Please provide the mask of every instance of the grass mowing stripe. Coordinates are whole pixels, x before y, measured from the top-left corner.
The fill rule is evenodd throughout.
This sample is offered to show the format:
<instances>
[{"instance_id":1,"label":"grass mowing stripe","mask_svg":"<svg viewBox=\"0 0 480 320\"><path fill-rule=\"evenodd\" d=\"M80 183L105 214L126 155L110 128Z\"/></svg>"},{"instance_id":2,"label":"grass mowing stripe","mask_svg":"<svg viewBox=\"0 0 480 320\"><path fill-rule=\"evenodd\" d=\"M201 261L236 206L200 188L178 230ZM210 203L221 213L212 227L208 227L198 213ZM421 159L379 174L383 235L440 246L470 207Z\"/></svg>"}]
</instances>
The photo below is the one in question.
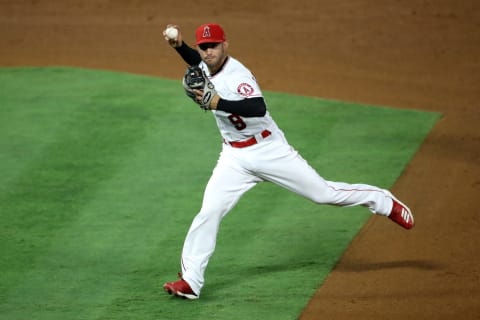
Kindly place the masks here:
<instances>
[{"instance_id":1,"label":"grass mowing stripe","mask_svg":"<svg viewBox=\"0 0 480 320\"><path fill-rule=\"evenodd\" d=\"M360 208L339 208L319 206L268 183L261 184L246 195L223 222L216 252L207 271L207 283L200 300L189 303L163 294L160 284L175 277L184 236L193 217L199 208L203 190L217 157L221 141L211 115L195 111L196 106L184 96L179 82L126 74L66 68L0 68L0 170L6 174L0 185L0 213L3 221L9 219L12 223L0 227L0 249L5 258L0 263L0 319L133 319L161 319L182 318L209 319L294 319L322 281L369 214ZM266 92L270 111L286 133L288 139L318 171L328 179L370 183L388 187L394 182L438 116L430 113L367 106Z\"/></svg>"},{"instance_id":2,"label":"grass mowing stripe","mask_svg":"<svg viewBox=\"0 0 480 320\"><path fill-rule=\"evenodd\" d=\"M79 314L83 318L94 319L99 318L114 300L126 295L131 303L136 294L128 286L128 291L124 292L126 284L135 285L134 280L143 283L148 279L148 291L156 297L159 285L154 276L162 267L152 263L162 255L152 255L168 244L168 239L172 236L168 231L176 232L172 225L176 218L170 209L173 205L170 198L151 193L151 188L160 181L165 184L173 176L154 174L149 184L145 183L136 186L137 176L148 177L153 166L143 167L149 160L142 157L131 162L118 170L115 176L101 183L93 199L79 212L76 220L70 223L69 227L57 233L48 251L37 260L33 270L24 275L21 283L16 285L15 292L10 292L10 297L16 297L16 300L7 301L10 305L23 306L27 316L39 295L44 299L44 309L40 304L36 314L47 318L68 316L72 320ZM34 295L27 294L32 285L40 292ZM141 144L150 149L153 143ZM137 148L133 154L137 155L142 152ZM166 227L170 227L166 231L158 232ZM35 300L24 299L30 296ZM143 286L141 296L145 294ZM181 220L182 225L188 223Z\"/></svg>"},{"instance_id":3,"label":"grass mowing stripe","mask_svg":"<svg viewBox=\"0 0 480 320\"><path fill-rule=\"evenodd\" d=\"M85 211L103 189L102 184L116 175L119 168L126 163L130 164L141 152L130 150L153 132L157 139L156 143L148 146L149 152L144 155L156 156L158 167L150 167L152 172L168 171L171 161L171 154L175 149L168 139L178 128L178 113L170 113L169 103L177 103L166 98L161 101L166 104L159 107L151 97L144 100L148 95L148 90L167 95L158 83L142 86L143 96L135 96L137 88L133 86L127 90L118 86L115 74L99 78L97 90L87 87L88 91L82 90L82 98L64 97L64 91L52 92L45 88L46 96L54 102L52 108L37 104L38 100L33 98L40 94L42 83L34 81L40 77L44 77L43 70L35 77L28 77L36 85L32 97L28 95L28 88L19 87L7 90L17 95L5 97L1 110L3 123L12 125L1 126L9 138L2 141L2 155L13 160L4 162L6 173L17 171L2 183L2 219L12 222L2 231L2 262L2 295L11 294L10 299L1 299L4 306L12 305L15 312L22 310L29 314L32 308L41 312L54 312L56 301L65 301L65 290L75 290L82 293L78 286L84 270L93 271L87 267L76 271L68 261L80 262L74 265L83 266L82 261L77 261L72 257L79 255L91 261L87 253L91 252L97 259L102 259L102 255L95 255L95 249L86 245L97 238L82 235L90 235L90 227L99 228L94 222L99 223L102 231L116 232L114 222L120 220L114 212L102 222L103 211L129 198L136 181L128 181L127 188L121 195L117 186L112 187L111 199L103 199L102 206L93 211L93 216L85 222ZM88 83L92 83L93 74L80 70L54 70L50 78L63 84L83 76ZM31 146L43 146L25 157L17 157L13 149L22 148L27 154ZM40 130L26 139L19 139L34 126L41 127L49 134L42 135ZM16 72L17 81L1 82L14 87L18 83L29 85L27 80ZM29 300L27 292L33 285L38 291L29 295L37 299L42 296L42 303ZM145 165L136 161L136 168L129 170L129 177L135 177L135 171ZM73 287L59 290L58 285L68 283L69 272ZM158 121L158 117L169 120L168 124ZM82 228L77 233L73 230L77 224ZM143 177L153 176L148 171ZM59 263L52 269L51 263ZM17 166L23 160L27 163ZM145 193L151 195L151 188ZM163 200L156 194L158 201ZM141 185L145 188L145 179ZM100 290L83 290L95 292ZM155 183L163 181L159 178ZM67 266L62 265L67 260Z\"/></svg>"},{"instance_id":4,"label":"grass mowing stripe","mask_svg":"<svg viewBox=\"0 0 480 320\"><path fill-rule=\"evenodd\" d=\"M48 236L36 236L48 225L50 234L75 217L79 207L88 201L89 195L94 192L96 183L109 176L114 169L116 162L120 161L125 148L142 135L138 124L129 116L110 119L107 113L109 105L99 108L96 98L103 93L102 89L95 91L91 87L89 92L83 91L82 99L78 98L81 94L73 91L72 97L64 96L66 91L72 92L68 86L62 89L68 79L77 80L77 75L70 71L52 70L56 77L50 78L59 82L60 89L57 94L48 90L53 86L46 81L43 71L28 79L17 76L12 78L17 81L5 81L6 85L14 88L7 88L4 92L16 92L16 96L7 95L1 109L2 115L2 130L7 130L6 139L2 139L2 156L11 160L1 163L10 165L5 172L7 177L2 184L2 217L11 221L18 221L17 225L11 224L6 232L12 235L24 229L29 230L23 235L32 237L30 247L26 238L18 239L26 244L22 246L31 254L33 247L42 247L43 241L48 241ZM39 104L37 98L43 88L46 93ZM52 106L43 104L47 96L52 102ZM128 126L134 130L127 136L121 135L128 133ZM33 87L31 94L28 85ZM20 154L12 151L21 150ZM18 256L18 251L11 253ZM34 133L30 134L33 126ZM28 117L28 110L32 113Z\"/></svg>"}]
</instances>

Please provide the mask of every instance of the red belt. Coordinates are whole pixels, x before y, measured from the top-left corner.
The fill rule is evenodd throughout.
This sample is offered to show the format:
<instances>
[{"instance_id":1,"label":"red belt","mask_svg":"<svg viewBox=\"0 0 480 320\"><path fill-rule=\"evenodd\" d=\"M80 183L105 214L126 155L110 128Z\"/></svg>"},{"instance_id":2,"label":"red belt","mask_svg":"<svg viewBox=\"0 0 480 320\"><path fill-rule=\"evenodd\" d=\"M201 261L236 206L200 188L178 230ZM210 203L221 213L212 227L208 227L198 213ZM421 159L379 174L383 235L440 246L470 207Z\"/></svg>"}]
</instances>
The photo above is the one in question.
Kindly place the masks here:
<instances>
[{"instance_id":1,"label":"red belt","mask_svg":"<svg viewBox=\"0 0 480 320\"><path fill-rule=\"evenodd\" d=\"M249 146L254 145L258 143L258 142L254 135L253 137L250 138L246 140L239 141L225 142L235 148L244 148ZM271 135L271 132L269 130L265 130L261 132L261 136L264 138L266 138Z\"/></svg>"}]
</instances>

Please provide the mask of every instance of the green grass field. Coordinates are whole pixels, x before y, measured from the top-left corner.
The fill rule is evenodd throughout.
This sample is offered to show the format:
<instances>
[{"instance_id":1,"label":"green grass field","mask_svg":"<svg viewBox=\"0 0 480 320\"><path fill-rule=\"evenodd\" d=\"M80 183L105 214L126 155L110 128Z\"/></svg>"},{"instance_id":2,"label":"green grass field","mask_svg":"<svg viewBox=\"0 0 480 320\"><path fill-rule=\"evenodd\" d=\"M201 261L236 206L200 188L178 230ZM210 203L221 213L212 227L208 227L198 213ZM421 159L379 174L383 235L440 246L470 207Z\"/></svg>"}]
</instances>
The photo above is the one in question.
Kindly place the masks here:
<instances>
[{"instance_id":1,"label":"green grass field","mask_svg":"<svg viewBox=\"0 0 480 320\"><path fill-rule=\"evenodd\" d=\"M70 68L0 68L0 319L243 319L295 319L370 215L365 208L341 208L316 205L269 183L261 184L248 193L223 221L216 250L206 274L206 283L200 300L188 301L172 298L163 292L162 283L176 279L184 236L201 203L202 193L222 145L212 114L202 111L185 96L180 82L130 74ZM269 110L293 146L328 180L368 183L388 188L394 183L438 118L439 114L362 105L277 93L265 92Z\"/></svg>"}]
</instances>

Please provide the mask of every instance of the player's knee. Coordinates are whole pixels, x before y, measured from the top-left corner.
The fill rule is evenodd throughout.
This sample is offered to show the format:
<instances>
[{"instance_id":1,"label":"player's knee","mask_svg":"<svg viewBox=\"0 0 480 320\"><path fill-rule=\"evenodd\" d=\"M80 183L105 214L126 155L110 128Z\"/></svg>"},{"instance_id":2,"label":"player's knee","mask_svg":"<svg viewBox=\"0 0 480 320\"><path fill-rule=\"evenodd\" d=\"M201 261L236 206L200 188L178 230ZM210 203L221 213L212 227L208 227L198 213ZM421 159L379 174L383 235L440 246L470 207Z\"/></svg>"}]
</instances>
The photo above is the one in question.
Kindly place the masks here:
<instances>
[{"instance_id":1,"label":"player's knee","mask_svg":"<svg viewBox=\"0 0 480 320\"><path fill-rule=\"evenodd\" d=\"M329 202L329 196L324 193L316 193L310 196L310 200L317 204L328 204Z\"/></svg>"},{"instance_id":2,"label":"player's knee","mask_svg":"<svg viewBox=\"0 0 480 320\"><path fill-rule=\"evenodd\" d=\"M198 213L196 218L202 221L217 221L221 219L223 215L221 210L213 208L202 208L200 212Z\"/></svg>"}]
</instances>

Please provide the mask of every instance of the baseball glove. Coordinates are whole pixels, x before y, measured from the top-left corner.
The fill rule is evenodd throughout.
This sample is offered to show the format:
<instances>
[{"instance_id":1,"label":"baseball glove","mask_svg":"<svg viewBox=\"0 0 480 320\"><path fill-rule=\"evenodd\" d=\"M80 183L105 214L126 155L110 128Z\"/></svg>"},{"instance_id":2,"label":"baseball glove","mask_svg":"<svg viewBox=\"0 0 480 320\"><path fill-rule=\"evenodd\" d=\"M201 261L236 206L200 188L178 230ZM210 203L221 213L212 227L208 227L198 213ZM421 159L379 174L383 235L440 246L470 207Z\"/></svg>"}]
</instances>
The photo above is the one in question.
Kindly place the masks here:
<instances>
[{"instance_id":1,"label":"baseball glove","mask_svg":"<svg viewBox=\"0 0 480 320\"><path fill-rule=\"evenodd\" d=\"M182 80L182 84L185 90L185 93L195 102L200 105L200 108L204 110L210 110L210 104L213 98L217 93L213 85L203 71L199 66L189 66L186 71L184 76ZM202 91L202 96L197 99L197 96L193 90L198 90Z\"/></svg>"}]
</instances>

